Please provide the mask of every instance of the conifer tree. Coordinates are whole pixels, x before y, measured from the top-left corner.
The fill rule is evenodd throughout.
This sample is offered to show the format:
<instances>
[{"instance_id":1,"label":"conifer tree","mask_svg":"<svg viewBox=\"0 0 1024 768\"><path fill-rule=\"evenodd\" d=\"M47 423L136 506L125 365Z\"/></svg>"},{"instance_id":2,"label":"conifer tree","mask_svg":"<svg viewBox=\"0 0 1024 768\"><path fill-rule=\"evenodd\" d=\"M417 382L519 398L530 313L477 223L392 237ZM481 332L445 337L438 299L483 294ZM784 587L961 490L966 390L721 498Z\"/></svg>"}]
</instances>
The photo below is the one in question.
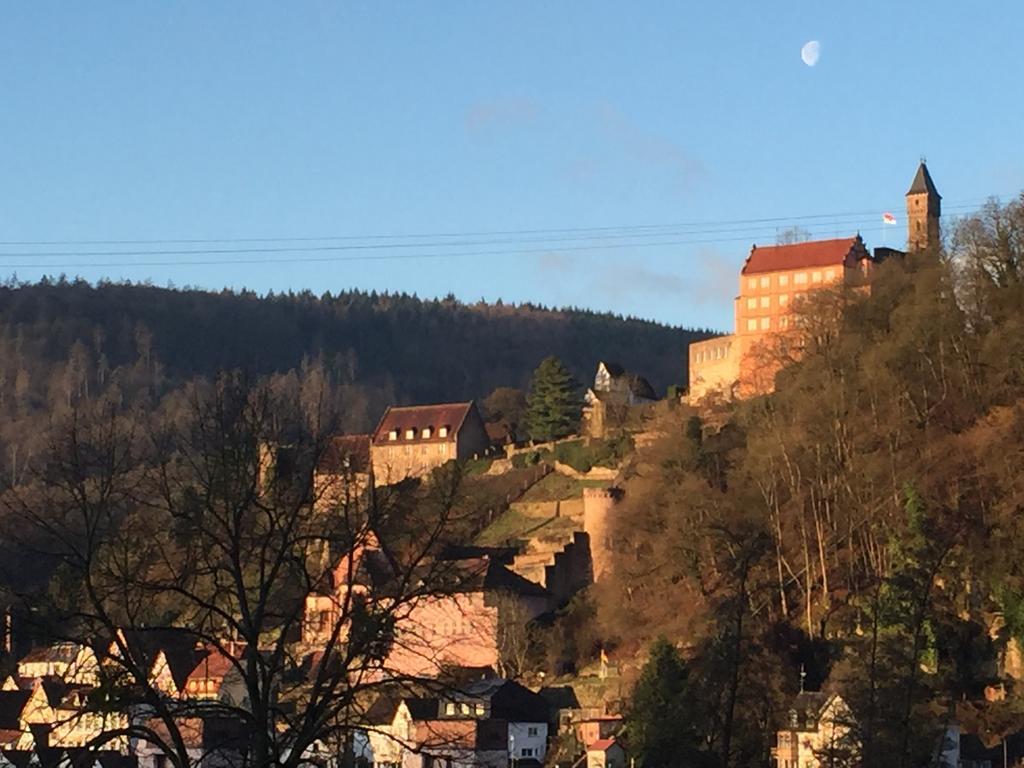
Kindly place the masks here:
<instances>
[{"instance_id":1,"label":"conifer tree","mask_svg":"<svg viewBox=\"0 0 1024 768\"><path fill-rule=\"evenodd\" d=\"M578 427L581 406L577 393L577 384L559 359L552 356L543 359L533 375L528 398L527 425L530 438L535 441L546 441L565 437L573 433Z\"/></svg>"},{"instance_id":2,"label":"conifer tree","mask_svg":"<svg viewBox=\"0 0 1024 768\"><path fill-rule=\"evenodd\" d=\"M700 763L696 745L697 739L692 731L693 719L687 711L688 704L694 694L690 689L687 671L676 649L665 638L660 638L652 645L650 658L645 665L633 693L632 706L628 719L628 732L630 743L645 768Z\"/></svg>"}]
</instances>

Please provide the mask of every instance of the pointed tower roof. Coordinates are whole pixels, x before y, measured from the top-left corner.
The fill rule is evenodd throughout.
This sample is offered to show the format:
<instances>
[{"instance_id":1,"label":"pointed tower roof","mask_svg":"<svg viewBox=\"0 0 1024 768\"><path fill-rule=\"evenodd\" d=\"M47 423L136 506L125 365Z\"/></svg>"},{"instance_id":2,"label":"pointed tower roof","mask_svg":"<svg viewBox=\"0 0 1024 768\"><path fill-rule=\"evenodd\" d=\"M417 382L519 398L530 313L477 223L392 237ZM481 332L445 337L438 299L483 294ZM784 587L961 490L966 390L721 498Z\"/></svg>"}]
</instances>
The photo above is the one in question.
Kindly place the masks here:
<instances>
[{"instance_id":1,"label":"pointed tower roof","mask_svg":"<svg viewBox=\"0 0 1024 768\"><path fill-rule=\"evenodd\" d=\"M934 184L924 161L922 160L907 195L926 193L941 199L941 198Z\"/></svg>"}]
</instances>

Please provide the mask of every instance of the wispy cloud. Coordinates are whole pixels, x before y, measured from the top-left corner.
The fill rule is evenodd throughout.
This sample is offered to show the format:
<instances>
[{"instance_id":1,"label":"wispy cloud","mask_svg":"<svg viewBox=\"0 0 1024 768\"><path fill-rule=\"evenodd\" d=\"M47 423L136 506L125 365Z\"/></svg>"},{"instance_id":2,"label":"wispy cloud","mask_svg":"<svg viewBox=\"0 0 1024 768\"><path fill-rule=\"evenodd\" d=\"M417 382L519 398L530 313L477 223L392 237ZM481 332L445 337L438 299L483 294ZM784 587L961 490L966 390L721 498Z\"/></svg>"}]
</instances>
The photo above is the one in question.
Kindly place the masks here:
<instances>
[{"instance_id":1,"label":"wispy cloud","mask_svg":"<svg viewBox=\"0 0 1024 768\"><path fill-rule=\"evenodd\" d=\"M630 119L619 109L609 104L598 105L597 113L600 124L630 160L648 169L656 169L668 174L674 185L681 189L688 189L707 171L702 163L688 152L676 141L649 131Z\"/></svg>"},{"instance_id":2,"label":"wispy cloud","mask_svg":"<svg viewBox=\"0 0 1024 768\"><path fill-rule=\"evenodd\" d=\"M528 99L505 99L486 102L479 102L470 106L465 112L465 125L468 131L477 131L497 126L504 126L536 122L542 112L538 104Z\"/></svg>"},{"instance_id":3,"label":"wispy cloud","mask_svg":"<svg viewBox=\"0 0 1024 768\"><path fill-rule=\"evenodd\" d=\"M680 268L669 270L645 264L638 258L624 256L611 259L582 258L576 255L554 251L536 257L536 268L542 279L557 278L567 288L575 287L573 293L578 295L587 294L599 296L614 310L617 303L626 303L646 298L655 299L675 296L682 302L703 306L728 306L735 292L738 265L717 249L704 247L678 261Z\"/></svg>"}]
</instances>

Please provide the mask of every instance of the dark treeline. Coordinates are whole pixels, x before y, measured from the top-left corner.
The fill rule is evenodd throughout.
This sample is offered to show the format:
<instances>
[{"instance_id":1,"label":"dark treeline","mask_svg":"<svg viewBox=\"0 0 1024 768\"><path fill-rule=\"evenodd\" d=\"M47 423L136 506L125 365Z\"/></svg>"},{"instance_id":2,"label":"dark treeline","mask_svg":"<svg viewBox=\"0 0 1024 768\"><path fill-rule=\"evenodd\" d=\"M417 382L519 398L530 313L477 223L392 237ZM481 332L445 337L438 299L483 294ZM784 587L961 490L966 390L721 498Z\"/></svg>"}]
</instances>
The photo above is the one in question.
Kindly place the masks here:
<instances>
[{"instance_id":1,"label":"dark treeline","mask_svg":"<svg viewBox=\"0 0 1024 768\"><path fill-rule=\"evenodd\" d=\"M272 377L279 389L320 391L328 384L340 430L369 430L387 404L483 398L499 385L525 388L534 369L546 355L558 356L580 382L589 379L598 359L614 359L645 375L660 390L686 379L686 345L709 334L586 310L552 310L531 305L463 304L452 298L429 301L406 295L353 292L316 296L311 293L258 295L249 292L178 290L124 283L91 283L62 280L29 284L11 282L0 288L0 469L9 475L39 448L32 442L56 413L102 396L126 407L153 407L193 378L211 378L223 370L242 370L252 377Z\"/></svg>"}]
</instances>

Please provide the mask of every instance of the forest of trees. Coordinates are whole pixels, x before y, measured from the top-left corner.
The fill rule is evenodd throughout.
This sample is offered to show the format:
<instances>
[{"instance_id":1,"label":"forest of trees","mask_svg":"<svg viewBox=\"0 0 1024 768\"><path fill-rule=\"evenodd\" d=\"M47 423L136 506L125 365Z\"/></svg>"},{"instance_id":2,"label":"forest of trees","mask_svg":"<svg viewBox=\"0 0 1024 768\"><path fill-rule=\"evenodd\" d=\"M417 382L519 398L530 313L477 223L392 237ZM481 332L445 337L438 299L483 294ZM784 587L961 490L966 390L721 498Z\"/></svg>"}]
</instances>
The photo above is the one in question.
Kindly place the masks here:
<instances>
[{"instance_id":1,"label":"forest of trees","mask_svg":"<svg viewBox=\"0 0 1024 768\"><path fill-rule=\"evenodd\" d=\"M102 397L129 407L154 407L195 378L211 379L222 370L242 370L252 379L269 377L278 392L290 392L298 401L326 387L338 429L348 432L369 430L387 405L484 398L497 387L526 388L534 368L548 355L557 355L579 381L589 380L599 359L613 359L645 374L659 390L686 380L687 343L710 334L581 310L551 310L530 305L464 304L452 298L428 301L405 295L348 292L318 297L310 293L258 296L250 292L176 290L129 284L71 282L63 280L29 284L9 283L0 288L0 473L16 479L30 457L41 449L39 438L54 415Z\"/></svg>"},{"instance_id":2,"label":"forest of trees","mask_svg":"<svg viewBox=\"0 0 1024 768\"><path fill-rule=\"evenodd\" d=\"M934 764L941 730L952 718L990 744L1024 728L1020 652L1024 638L1024 474L1024 199L1003 207L994 204L957 226L943 252L910 254L882 265L869 293L847 289L820 291L799 310L803 353L779 375L774 394L681 419L675 414L659 426L664 438L639 452L625 485L626 499L616 532L619 560L613 577L600 585L583 614L597 617L588 633L627 658L654 648L630 727L640 743L650 744L651 766L672 751L702 756L690 763L726 766L766 763L772 735L802 680L810 691L826 685L841 692L856 714L853 733L864 765L908 767ZM669 704L691 726L669 746L650 736L650 697ZM676 696L656 670L680 666Z\"/></svg>"}]
</instances>

